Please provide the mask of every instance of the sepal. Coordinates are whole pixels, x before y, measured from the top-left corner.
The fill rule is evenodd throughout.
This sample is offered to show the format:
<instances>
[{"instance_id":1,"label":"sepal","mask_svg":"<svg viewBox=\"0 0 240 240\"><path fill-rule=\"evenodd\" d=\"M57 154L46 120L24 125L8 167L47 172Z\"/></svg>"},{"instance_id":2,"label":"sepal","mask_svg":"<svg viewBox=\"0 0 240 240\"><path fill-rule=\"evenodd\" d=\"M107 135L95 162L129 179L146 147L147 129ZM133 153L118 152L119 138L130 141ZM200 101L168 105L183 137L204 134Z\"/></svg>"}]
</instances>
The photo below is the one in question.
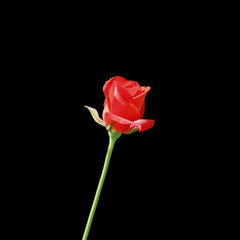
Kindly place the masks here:
<instances>
[{"instance_id":1,"label":"sepal","mask_svg":"<svg viewBox=\"0 0 240 240\"><path fill-rule=\"evenodd\" d=\"M138 130L135 126L132 130L124 134L131 134L137 132L135 131L139 131Z\"/></svg>"},{"instance_id":2,"label":"sepal","mask_svg":"<svg viewBox=\"0 0 240 240\"><path fill-rule=\"evenodd\" d=\"M100 125L106 127L105 122L100 118L98 113L97 110L91 107L84 105L84 107L86 107L90 112L92 116L95 121L96 122Z\"/></svg>"},{"instance_id":3,"label":"sepal","mask_svg":"<svg viewBox=\"0 0 240 240\"><path fill-rule=\"evenodd\" d=\"M114 131L113 129L109 130L108 129L108 134L111 140L113 140L115 142L122 134L122 133Z\"/></svg>"}]
</instances>

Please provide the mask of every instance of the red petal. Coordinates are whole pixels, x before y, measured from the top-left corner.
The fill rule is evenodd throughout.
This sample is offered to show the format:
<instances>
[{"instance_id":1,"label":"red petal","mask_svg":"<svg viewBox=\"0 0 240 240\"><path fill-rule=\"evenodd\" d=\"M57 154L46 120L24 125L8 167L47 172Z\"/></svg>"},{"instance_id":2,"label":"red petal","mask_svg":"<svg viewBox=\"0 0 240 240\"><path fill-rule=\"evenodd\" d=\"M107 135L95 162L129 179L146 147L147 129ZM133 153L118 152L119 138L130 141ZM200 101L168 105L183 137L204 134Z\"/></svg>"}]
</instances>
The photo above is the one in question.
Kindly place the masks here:
<instances>
[{"instance_id":1,"label":"red petal","mask_svg":"<svg viewBox=\"0 0 240 240\"><path fill-rule=\"evenodd\" d=\"M145 108L145 99L147 92L152 88L148 87L144 87L144 89L142 93L135 97L134 97L132 101L133 101L133 102L136 106L137 107L140 114L139 113L139 118L142 118L144 114Z\"/></svg>"},{"instance_id":2,"label":"red petal","mask_svg":"<svg viewBox=\"0 0 240 240\"><path fill-rule=\"evenodd\" d=\"M115 82L115 87L114 96L112 100L111 105L110 112L116 115L125 119L133 121L139 119L139 112L132 100L131 96L125 91L126 90L116 83Z\"/></svg>"},{"instance_id":3,"label":"red petal","mask_svg":"<svg viewBox=\"0 0 240 240\"><path fill-rule=\"evenodd\" d=\"M135 97L135 96L140 94L142 91L140 86L138 82L134 81L128 81L124 83L122 87L128 92L131 97Z\"/></svg>"},{"instance_id":4,"label":"red petal","mask_svg":"<svg viewBox=\"0 0 240 240\"><path fill-rule=\"evenodd\" d=\"M126 82L128 81L124 78L120 76L115 76L117 77L110 78L110 80L106 81L106 82L103 87L103 91L105 95L106 99L106 101L109 105L109 107L111 107L110 104L113 98L114 94L115 84L114 84L115 82L120 85L122 85Z\"/></svg>"},{"instance_id":5,"label":"red petal","mask_svg":"<svg viewBox=\"0 0 240 240\"><path fill-rule=\"evenodd\" d=\"M153 127L155 122L154 120L146 119L141 119L134 122L135 127L140 131L138 132L141 132L147 130Z\"/></svg>"},{"instance_id":6,"label":"red petal","mask_svg":"<svg viewBox=\"0 0 240 240\"><path fill-rule=\"evenodd\" d=\"M118 132L125 133L129 132L130 131L135 127L137 128L139 132L141 132L149 129L153 127L155 123L155 121L150 119L141 119L133 122L123 118L117 116L111 113L107 112L106 111L104 118L104 120L107 126L112 122L113 122L113 129Z\"/></svg>"},{"instance_id":7,"label":"red petal","mask_svg":"<svg viewBox=\"0 0 240 240\"><path fill-rule=\"evenodd\" d=\"M104 120L107 126L108 125L113 121L113 122L112 126L115 131L123 133L126 133L132 130L134 126L134 124L133 122L123 118L117 116L111 113L107 112L106 112L104 116Z\"/></svg>"}]
</instances>

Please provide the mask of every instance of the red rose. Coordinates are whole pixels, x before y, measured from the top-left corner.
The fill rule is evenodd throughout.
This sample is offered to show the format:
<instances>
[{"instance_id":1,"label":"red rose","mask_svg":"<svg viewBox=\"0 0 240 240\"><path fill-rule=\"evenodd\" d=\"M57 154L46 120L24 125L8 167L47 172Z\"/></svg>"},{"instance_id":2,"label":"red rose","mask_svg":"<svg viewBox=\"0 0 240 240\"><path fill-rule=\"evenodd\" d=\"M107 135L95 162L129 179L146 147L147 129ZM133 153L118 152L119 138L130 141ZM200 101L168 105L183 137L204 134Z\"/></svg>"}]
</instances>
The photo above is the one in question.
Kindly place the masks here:
<instances>
[{"instance_id":1,"label":"red rose","mask_svg":"<svg viewBox=\"0 0 240 240\"><path fill-rule=\"evenodd\" d=\"M112 78L106 82L103 88L104 93L106 98L105 98L103 114L103 119L107 127L112 121L112 128L116 131L122 133L127 133L131 131L135 127L140 131L138 132L144 131L154 126L154 120L144 119L140 119L143 117L145 109L145 97L147 93L150 89L150 87L142 87L135 81L129 81L122 77L117 76Z\"/></svg>"},{"instance_id":2,"label":"red rose","mask_svg":"<svg viewBox=\"0 0 240 240\"><path fill-rule=\"evenodd\" d=\"M130 134L138 130L141 132L153 127L154 123L154 120L144 119L140 119L143 117L145 109L145 97L147 93L150 89L150 87L141 87L137 82L133 81L128 81L122 77L117 76L112 78L106 82L103 88L104 93L106 98L105 98L103 114L103 121L99 116L97 110L89 106L85 106L90 112L93 118L96 122L102 126L106 127L108 131L109 139L109 145L102 172L94 199L88 219L84 233L83 238L84 240L88 240L87 239L94 215L98 202L100 196L110 160L115 142L120 137L122 133Z\"/></svg>"}]
</instances>

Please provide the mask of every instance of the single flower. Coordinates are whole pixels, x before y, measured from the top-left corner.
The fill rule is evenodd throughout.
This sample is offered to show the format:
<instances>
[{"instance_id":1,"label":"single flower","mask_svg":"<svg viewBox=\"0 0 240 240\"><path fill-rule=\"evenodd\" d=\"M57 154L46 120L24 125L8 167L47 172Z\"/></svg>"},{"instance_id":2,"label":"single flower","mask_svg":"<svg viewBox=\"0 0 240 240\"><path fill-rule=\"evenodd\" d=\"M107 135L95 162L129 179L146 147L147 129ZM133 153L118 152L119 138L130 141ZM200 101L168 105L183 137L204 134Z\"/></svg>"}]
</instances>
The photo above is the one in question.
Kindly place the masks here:
<instances>
[{"instance_id":1,"label":"single flower","mask_svg":"<svg viewBox=\"0 0 240 240\"><path fill-rule=\"evenodd\" d=\"M142 132L151 128L154 126L155 121L150 119L142 119L145 111L145 99L147 92L151 89L150 87L140 86L138 82L134 81L130 81L120 76L116 76L107 81L103 86L103 90L105 97L103 115L102 113L103 121L99 116L97 110L91 107L85 106L90 112L95 121L102 126L109 127L111 123L111 129L117 132L128 134L130 134L136 131Z\"/></svg>"},{"instance_id":2,"label":"single flower","mask_svg":"<svg viewBox=\"0 0 240 240\"><path fill-rule=\"evenodd\" d=\"M105 95L105 98L103 114L103 119L107 127L112 122L112 128L116 131L122 133L127 133L131 131L135 128L140 132L144 131L154 126L154 120L146 119L142 119L145 111L145 99L147 92L151 89L148 87L140 86L138 82L134 81L129 81L124 78L120 76L116 76L107 81L103 87L103 91Z\"/></svg>"},{"instance_id":3,"label":"single flower","mask_svg":"<svg viewBox=\"0 0 240 240\"><path fill-rule=\"evenodd\" d=\"M150 87L141 87L137 82L133 81L129 81L122 77L116 76L107 81L103 87L103 91L105 95L104 108L102 116L103 116L103 120L100 118L96 109L86 106L85 106L90 112L95 121L102 126L106 127L108 131L109 139L109 144L102 172L97 189L90 212L84 232L82 240L87 240L88 236L99 199L105 179L115 142L123 133L128 134L134 133L136 131L144 131L154 126L154 120L146 119L142 119L145 109L145 98L147 93L150 89Z\"/></svg>"}]
</instances>

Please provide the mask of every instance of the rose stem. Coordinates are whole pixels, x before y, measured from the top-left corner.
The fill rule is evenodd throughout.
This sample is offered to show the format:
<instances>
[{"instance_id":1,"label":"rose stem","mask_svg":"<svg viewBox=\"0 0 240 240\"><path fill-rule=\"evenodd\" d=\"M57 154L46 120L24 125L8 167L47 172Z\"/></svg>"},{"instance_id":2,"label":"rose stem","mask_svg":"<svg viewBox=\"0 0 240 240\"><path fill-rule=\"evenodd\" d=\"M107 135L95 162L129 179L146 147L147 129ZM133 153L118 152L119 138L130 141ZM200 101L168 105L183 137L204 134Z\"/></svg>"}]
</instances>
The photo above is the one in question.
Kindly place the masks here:
<instances>
[{"instance_id":1,"label":"rose stem","mask_svg":"<svg viewBox=\"0 0 240 240\"><path fill-rule=\"evenodd\" d=\"M110 160L114 146L114 145L116 141L121 135L121 133L117 132L112 131L114 130L110 130L108 131L109 137L109 143L107 152L103 168L100 179L98 185L95 195L94 199L90 212L82 240L87 240L88 236L91 226L94 215L99 199L102 189L103 185L107 172Z\"/></svg>"}]
</instances>

